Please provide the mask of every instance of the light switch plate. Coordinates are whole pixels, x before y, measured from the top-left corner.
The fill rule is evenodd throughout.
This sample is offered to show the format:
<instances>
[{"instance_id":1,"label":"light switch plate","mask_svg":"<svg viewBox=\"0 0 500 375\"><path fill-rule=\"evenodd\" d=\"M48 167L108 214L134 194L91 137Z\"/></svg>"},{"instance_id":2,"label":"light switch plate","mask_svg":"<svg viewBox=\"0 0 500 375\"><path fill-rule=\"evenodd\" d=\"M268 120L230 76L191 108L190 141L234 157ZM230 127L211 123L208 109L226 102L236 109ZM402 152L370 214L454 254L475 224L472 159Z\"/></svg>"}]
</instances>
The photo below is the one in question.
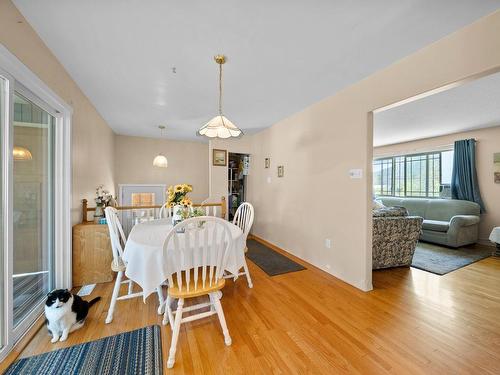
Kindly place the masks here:
<instances>
[{"instance_id":1,"label":"light switch plate","mask_svg":"<svg viewBox=\"0 0 500 375\"><path fill-rule=\"evenodd\" d=\"M361 179L363 174L362 171L362 169L350 169L349 172L349 177L352 179Z\"/></svg>"},{"instance_id":2,"label":"light switch plate","mask_svg":"<svg viewBox=\"0 0 500 375\"><path fill-rule=\"evenodd\" d=\"M271 178L269 175L267 178L267 183L270 184L271 182Z\"/></svg>"}]
</instances>

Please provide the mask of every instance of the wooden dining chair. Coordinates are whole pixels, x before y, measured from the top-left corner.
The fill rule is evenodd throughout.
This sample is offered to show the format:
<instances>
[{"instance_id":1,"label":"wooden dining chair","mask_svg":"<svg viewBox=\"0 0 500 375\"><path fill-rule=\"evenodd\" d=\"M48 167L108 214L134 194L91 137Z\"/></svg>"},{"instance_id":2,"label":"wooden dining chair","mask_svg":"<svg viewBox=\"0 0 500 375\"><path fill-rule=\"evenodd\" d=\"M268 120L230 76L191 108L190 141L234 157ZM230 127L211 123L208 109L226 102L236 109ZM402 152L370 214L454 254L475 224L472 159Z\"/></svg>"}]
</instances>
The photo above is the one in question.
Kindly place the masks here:
<instances>
[{"instance_id":1,"label":"wooden dining chair","mask_svg":"<svg viewBox=\"0 0 500 375\"><path fill-rule=\"evenodd\" d=\"M247 238L251 228L253 224L254 216L254 209L251 204L247 202L243 202L238 208L233 219L233 224L239 227L243 232L245 244L245 254L248 250L246 244ZM246 276L249 288L252 288L253 286L252 282L246 261L246 257L243 257L244 262L243 264L244 272L239 273L236 275L229 275L229 277L234 277L235 280L237 276Z\"/></svg>"},{"instance_id":2,"label":"wooden dining chair","mask_svg":"<svg viewBox=\"0 0 500 375\"><path fill-rule=\"evenodd\" d=\"M165 203L161 206L159 213L159 219L168 218L172 216L172 214L173 208L167 205L169 204Z\"/></svg>"},{"instance_id":3,"label":"wooden dining chair","mask_svg":"<svg viewBox=\"0 0 500 375\"><path fill-rule=\"evenodd\" d=\"M217 314L222 328L225 344L231 346L231 340L220 301L221 291L225 284L223 276L229 253L233 246L233 242L228 222L220 218L204 216L185 220L174 227L166 238L163 251L169 254L167 267L171 273L168 279L169 285L163 324L170 323L172 330L172 339L167 364L167 368L172 368L175 362L176 348L181 324ZM208 302L184 307L185 299L198 297L208 295ZM207 308L210 306L210 310L197 313L183 318L183 313ZM171 303L177 299L177 308L174 313L171 308Z\"/></svg>"},{"instance_id":4,"label":"wooden dining chair","mask_svg":"<svg viewBox=\"0 0 500 375\"><path fill-rule=\"evenodd\" d=\"M123 247L126 242L126 238L122 226L118 217L118 211L112 207L107 207L105 210L105 215L109 231L113 256L113 260L111 264L111 270L117 273L113 291L105 323L108 324L112 322L116 303L119 300L124 300L137 297L142 297L144 293L140 292L133 293L133 281L129 279L123 280L126 267L126 265L122 258L123 254ZM157 289L159 301L158 315L159 314L163 313L164 298L162 288L160 285ZM128 284L127 294L119 297L120 288L122 284Z\"/></svg>"}]
</instances>

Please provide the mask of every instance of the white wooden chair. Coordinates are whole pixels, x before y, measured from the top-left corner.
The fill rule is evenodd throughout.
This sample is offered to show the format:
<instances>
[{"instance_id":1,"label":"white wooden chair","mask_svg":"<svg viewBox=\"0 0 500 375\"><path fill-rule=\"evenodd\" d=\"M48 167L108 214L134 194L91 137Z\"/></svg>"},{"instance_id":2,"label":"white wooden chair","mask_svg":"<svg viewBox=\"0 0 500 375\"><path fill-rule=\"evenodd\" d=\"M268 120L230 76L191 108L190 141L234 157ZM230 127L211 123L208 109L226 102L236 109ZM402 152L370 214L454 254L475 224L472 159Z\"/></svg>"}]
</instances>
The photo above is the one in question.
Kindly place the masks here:
<instances>
[{"instance_id":1,"label":"white wooden chair","mask_svg":"<svg viewBox=\"0 0 500 375\"><path fill-rule=\"evenodd\" d=\"M164 203L161 207L159 213L159 219L168 218L172 216L172 214L173 208L167 205L167 203Z\"/></svg>"},{"instance_id":2,"label":"white wooden chair","mask_svg":"<svg viewBox=\"0 0 500 375\"><path fill-rule=\"evenodd\" d=\"M253 224L254 216L254 209L252 205L247 202L243 202L238 208L233 219L233 224L239 227L243 231L245 242L245 253L249 250L246 246L246 241L251 228ZM229 275L226 277L234 277L235 280L237 276L246 276L249 288L252 288L253 286L252 282L246 261L246 257L243 257L244 261L244 266L243 264L244 271L235 275Z\"/></svg>"},{"instance_id":3,"label":"white wooden chair","mask_svg":"<svg viewBox=\"0 0 500 375\"><path fill-rule=\"evenodd\" d=\"M118 274L117 275L105 323L108 324L112 322L116 301L138 297L142 297L143 293L139 292L133 293L133 281L128 279L123 280L126 266L122 258L123 254L123 247L127 241L121 224L118 217L118 211L112 207L107 207L105 210L105 214L110 236L113 255L113 260L111 264L111 269ZM159 301L158 315L159 314L163 313L164 298L161 286L159 286L157 290ZM119 296L120 288L122 284L128 284L128 290L126 295Z\"/></svg>"},{"instance_id":4,"label":"white wooden chair","mask_svg":"<svg viewBox=\"0 0 500 375\"><path fill-rule=\"evenodd\" d=\"M169 268L172 272L167 280L169 285L163 324L170 323L173 332L167 367L172 368L175 362L176 348L181 324L217 314L222 328L225 344L231 346L231 338L229 334L220 300L221 294L220 289L224 288L225 282L223 276L229 253L234 245L228 223L220 218L203 216L185 220L174 227L167 237L164 246L164 252L169 252ZM208 295L208 302L184 307L184 299L197 297ZM206 308L210 306L210 310L191 315L184 318L182 313ZM177 300L177 310L173 313L171 306L172 300Z\"/></svg>"}]
</instances>

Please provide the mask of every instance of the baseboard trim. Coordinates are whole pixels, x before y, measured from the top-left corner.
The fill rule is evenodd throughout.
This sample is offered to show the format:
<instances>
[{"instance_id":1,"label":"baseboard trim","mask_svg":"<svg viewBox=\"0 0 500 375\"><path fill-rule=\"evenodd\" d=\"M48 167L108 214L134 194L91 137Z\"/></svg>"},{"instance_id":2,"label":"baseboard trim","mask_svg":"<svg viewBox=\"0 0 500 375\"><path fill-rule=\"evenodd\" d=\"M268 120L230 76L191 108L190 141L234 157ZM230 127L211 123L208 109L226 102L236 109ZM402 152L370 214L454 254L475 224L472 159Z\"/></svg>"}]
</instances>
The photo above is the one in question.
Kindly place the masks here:
<instances>
[{"instance_id":1,"label":"baseboard trim","mask_svg":"<svg viewBox=\"0 0 500 375\"><path fill-rule=\"evenodd\" d=\"M253 234L249 234L248 239L253 239L279 253L288 257L294 261L304 266L304 267L314 269L322 273L323 273L329 277L333 277L338 280L362 291L367 292L373 290L373 286L371 282L364 280L354 283L347 282L340 277L329 272L302 259L296 256L276 245L258 236Z\"/></svg>"}]
</instances>

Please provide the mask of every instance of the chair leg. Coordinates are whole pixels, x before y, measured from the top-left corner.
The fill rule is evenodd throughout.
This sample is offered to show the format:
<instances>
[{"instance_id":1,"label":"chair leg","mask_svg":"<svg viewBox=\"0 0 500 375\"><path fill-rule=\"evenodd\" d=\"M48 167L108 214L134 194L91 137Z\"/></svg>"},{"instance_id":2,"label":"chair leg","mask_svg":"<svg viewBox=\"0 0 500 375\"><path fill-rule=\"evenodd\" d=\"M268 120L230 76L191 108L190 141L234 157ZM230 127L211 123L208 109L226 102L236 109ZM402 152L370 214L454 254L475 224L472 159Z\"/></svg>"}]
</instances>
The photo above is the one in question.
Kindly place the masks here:
<instances>
[{"instance_id":1,"label":"chair leg","mask_svg":"<svg viewBox=\"0 0 500 375\"><path fill-rule=\"evenodd\" d=\"M133 287L132 280L129 280L128 287L128 293L129 295L133 293Z\"/></svg>"},{"instance_id":2,"label":"chair leg","mask_svg":"<svg viewBox=\"0 0 500 375\"><path fill-rule=\"evenodd\" d=\"M179 298L178 302L178 306L176 312L173 332L172 335L171 345L169 353L169 357L167 363L167 368L171 368L174 366L176 349L180 328L182 317L183 308L184 300L183 298Z\"/></svg>"},{"instance_id":3,"label":"chair leg","mask_svg":"<svg viewBox=\"0 0 500 375\"><path fill-rule=\"evenodd\" d=\"M221 303L220 302L218 295L214 293L212 293L212 298L214 305L216 311L219 318L220 324L223 332L225 344L229 347L231 345L232 341L231 337L230 337L226 322Z\"/></svg>"},{"instance_id":4,"label":"chair leg","mask_svg":"<svg viewBox=\"0 0 500 375\"><path fill-rule=\"evenodd\" d=\"M172 328L173 328L173 324L172 320L173 316L171 310L171 305L170 307L172 300L171 298L168 294L164 306L164 314L162 322L163 325L170 323L171 327Z\"/></svg>"},{"instance_id":5,"label":"chair leg","mask_svg":"<svg viewBox=\"0 0 500 375\"><path fill-rule=\"evenodd\" d=\"M162 285L158 286L157 291L159 303L158 312L157 311L158 315L159 315L163 314L164 310L164 299Z\"/></svg>"},{"instance_id":6,"label":"chair leg","mask_svg":"<svg viewBox=\"0 0 500 375\"><path fill-rule=\"evenodd\" d=\"M113 291L110 304L105 322L107 324L111 323L113 319L113 315L116 303L119 293L122 280L123 276L123 271L119 271L117 275Z\"/></svg>"},{"instance_id":7,"label":"chair leg","mask_svg":"<svg viewBox=\"0 0 500 375\"><path fill-rule=\"evenodd\" d=\"M249 288L253 288L253 284L251 279L249 271L248 266L245 260L243 265Z\"/></svg>"}]
</instances>

